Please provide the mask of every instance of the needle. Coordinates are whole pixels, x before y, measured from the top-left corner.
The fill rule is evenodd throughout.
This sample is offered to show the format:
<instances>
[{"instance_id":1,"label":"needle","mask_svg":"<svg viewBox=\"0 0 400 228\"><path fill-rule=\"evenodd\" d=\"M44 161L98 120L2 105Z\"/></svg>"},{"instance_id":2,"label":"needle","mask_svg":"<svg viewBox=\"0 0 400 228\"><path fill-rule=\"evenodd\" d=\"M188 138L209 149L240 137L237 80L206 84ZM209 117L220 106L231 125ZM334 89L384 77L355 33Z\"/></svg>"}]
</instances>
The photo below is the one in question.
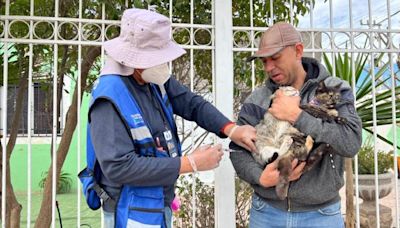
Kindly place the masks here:
<instances>
[{"instance_id":1,"label":"needle","mask_svg":"<svg viewBox=\"0 0 400 228\"><path fill-rule=\"evenodd\" d=\"M227 148L226 148L221 149L225 152L240 152L240 151Z\"/></svg>"}]
</instances>

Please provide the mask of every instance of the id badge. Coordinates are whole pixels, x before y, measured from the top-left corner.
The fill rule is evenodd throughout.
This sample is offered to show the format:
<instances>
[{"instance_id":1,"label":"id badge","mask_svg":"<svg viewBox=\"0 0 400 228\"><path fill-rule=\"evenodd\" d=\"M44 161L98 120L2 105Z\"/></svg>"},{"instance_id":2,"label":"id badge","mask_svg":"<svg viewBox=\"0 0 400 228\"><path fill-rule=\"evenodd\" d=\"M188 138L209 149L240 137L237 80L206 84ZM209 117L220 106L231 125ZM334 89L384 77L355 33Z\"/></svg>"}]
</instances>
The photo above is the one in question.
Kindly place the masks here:
<instances>
[{"instance_id":1,"label":"id badge","mask_svg":"<svg viewBox=\"0 0 400 228\"><path fill-rule=\"evenodd\" d=\"M173 140L172 134L170 130L166 130L168 131L164 131L163 134L166 141L168 152L169 150L170 157L176 157L178 154L178 152Z\"/></svg>"}]
</instances>

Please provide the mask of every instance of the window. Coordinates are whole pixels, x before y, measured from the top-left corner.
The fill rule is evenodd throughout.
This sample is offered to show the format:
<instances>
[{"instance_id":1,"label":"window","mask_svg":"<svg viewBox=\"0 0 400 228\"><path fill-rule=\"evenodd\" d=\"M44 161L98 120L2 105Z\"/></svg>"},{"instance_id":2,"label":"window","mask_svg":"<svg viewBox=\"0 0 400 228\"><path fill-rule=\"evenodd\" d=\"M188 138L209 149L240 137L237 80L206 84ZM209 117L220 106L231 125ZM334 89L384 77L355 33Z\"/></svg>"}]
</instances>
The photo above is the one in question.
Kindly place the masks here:
<instances>
[{"instance_id":1,"label":"window","mask_svg":"<svg viewBox=\"0 0 400 228\"><path fill-rule=\"evenodd\" d=\"M49 85L44 83L34 83L33 88L33 117L32 121L33 125L33 131L32 133L36 136L47 136L51 135L52 131L53 115L53 92L52 84ZM19 88L15 85L9 85L8 87L7 112L7 133L9 134L11 130L11 127L17 103L17 95ZM23 108L20 125L18 130L18 134L27 135L28 131L28 91L26 91L23 101ZM57 126L57 130L60 134L60 122L58 121Z\"/></svg>"}]
</instances>

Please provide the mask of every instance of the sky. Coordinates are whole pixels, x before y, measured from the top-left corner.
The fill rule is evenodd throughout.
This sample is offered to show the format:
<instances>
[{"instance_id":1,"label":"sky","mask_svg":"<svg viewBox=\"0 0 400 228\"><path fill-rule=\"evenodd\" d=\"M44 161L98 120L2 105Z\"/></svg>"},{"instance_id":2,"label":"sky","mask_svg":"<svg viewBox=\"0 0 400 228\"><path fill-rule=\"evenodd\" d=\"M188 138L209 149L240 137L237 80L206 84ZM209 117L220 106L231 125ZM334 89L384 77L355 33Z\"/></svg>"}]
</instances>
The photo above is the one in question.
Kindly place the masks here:
<instances>
[{"instance_id":1,"label":"sky","mask_svg":"<svg viewBox=\"0 0 400 228\"><path fill-rule=\"evenodd\" d=\"M369 11L369 3L371 3L371 15L374 26L373 29L388 29L388 2L390 5L390 13L391 30L398 30L392 36L394 46L393 49L400 49L400 0L352 0L352 14L353 28L358 29L368 29L369 27L368 21L370 12ZM313 12L313 28L330 28L331 24L330 19L330 4L332 4L332 14L333 18L332 23L332 28L337 29L350 29L350 17L349 0L322 0L315 0L315 6ZM346 48L346 42L351 38L343 33L335 33L335 43L340 48ZM299 18L299 23L297 27L301 29L311 28L310 14ZM365 39L368 38L366 34L362 34L355 37L355 42L358 48L363 48L365 44ZM322 33L322 48L331 48L331 44L328 38L328 33ZM376 48L380 45L376 38L374 41Z\"/></svg>"},{"instance_id":2,"label":"sky","mask_svg":"<svg viewBox=\"0 0 400 228\"><path fill-rule=\"evenodd\" d=\"M324 0L316 0L313 16L314 27L318 28L330 26L330 13L329 6L332 1L333 20L332 27L335 28L350 28L349 0L327 0L325 3ZM352 5L353 27L356 28L368 28L368 25L361 25L359 20L363 20L364 24L369 17L368 0L352 0ZM378 22L382 22L382 28L387 28L388 23L387 0L371 0L372 19ZM391 10L390 14L394 14L391 21L393 29L400 29L400 0L389 0ZM299 28L310 28L310 17L308 16L300 18Z\"/></svg>"}]
</instances>

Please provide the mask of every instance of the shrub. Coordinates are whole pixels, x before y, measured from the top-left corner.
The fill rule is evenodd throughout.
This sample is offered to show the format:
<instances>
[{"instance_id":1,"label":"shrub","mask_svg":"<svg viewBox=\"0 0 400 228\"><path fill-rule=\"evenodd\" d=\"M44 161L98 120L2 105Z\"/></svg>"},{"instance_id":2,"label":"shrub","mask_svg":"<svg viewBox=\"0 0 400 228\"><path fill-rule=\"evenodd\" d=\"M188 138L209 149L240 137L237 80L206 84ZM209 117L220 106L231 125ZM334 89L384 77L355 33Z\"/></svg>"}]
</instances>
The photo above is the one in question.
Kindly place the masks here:
<instances>
[{"instance_id":1,"label":"shrub","mask_svg":"<svg viewBox=\"0 0 400 228\"><path fill-rule=\"evenodd\" d=\"M358 170L359 174L374 174L375 172L374 150L374 146L368 144L367 145L363 145L360 149L358 153ZM393 158L392 153L380 150L377 152L378 166L378 174L380 174L387 173L393 166Z\"/></svg>"},{"instance_id":2,"label":"shrub","mask_svg":"<svg viewBox=\"0 0 400 228\"><path fill-rule=\"evenodd\" d=\"M201 182L199 178L195 177L196 185L196 227L215 227L214 200L214 186ZM193 178L192 175L184 175L179 178L177 186L177 195L179 195L181 202L180 210L174 215L176 220L173 224L177 227L191 227L192 225L192 182ZM249 219L249 213L251 205L251 198L253 191L249 184L248 184L237 177L235 178L236 212L236 228L243 228L248 227Z\"/></svg>"},{"instance_id":3,"label":"shrub","mask_svg":"<svg viewBox=\"0 0 400 228\"><path fill-rule=\"evenodd\" d=\"M72 181L71 174L67 172L61 171L59 179L57 185L57 194L69 193L71 191ZM44 189L44 187L46 179L48 173L47 171L42 173L42 178L39 183L39 187L42 189Z\"/></svg>"}]
</instances>

